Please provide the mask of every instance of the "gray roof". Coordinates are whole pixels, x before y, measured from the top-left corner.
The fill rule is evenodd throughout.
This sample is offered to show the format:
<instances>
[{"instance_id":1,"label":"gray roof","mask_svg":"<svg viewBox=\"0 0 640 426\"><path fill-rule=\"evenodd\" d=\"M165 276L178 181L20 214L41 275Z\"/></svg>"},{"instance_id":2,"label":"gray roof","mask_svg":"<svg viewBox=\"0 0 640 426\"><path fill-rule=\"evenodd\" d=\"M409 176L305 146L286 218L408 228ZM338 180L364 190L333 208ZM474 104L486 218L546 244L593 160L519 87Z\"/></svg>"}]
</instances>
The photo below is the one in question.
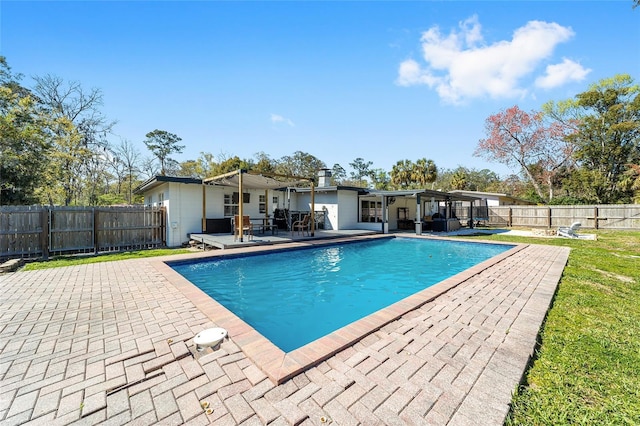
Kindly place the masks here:
<instances>
[{"instance_id":1,"label":"gray roof","mask_svg":"<svg viewBox=\"0 0 640 426\"><path fill-rule=\"evenodd\" d=\"M142 193L146 191L150 190L164 183L172 183L195 184L202 184L202 179L185 177L165 176L159 175L151 178L146 181L134 189L134 193Z\"/></svg>"},{"instance_id":2,"label":"gray roof","mask_svg":"<svg viewBox=\"0 0 640 426\"><path fill-rule=\"evenodd\" d=\"M392 190L388 191L384 190L370 190L369 195L377 195L389 197L416 197L419 195L423 197L433 198L437 201L467 201L471 202L481 200L481 197L474 197L466 195L452 193L433 190L418 188L420 189L396 190Z\"/></svg>"}]
</instances>

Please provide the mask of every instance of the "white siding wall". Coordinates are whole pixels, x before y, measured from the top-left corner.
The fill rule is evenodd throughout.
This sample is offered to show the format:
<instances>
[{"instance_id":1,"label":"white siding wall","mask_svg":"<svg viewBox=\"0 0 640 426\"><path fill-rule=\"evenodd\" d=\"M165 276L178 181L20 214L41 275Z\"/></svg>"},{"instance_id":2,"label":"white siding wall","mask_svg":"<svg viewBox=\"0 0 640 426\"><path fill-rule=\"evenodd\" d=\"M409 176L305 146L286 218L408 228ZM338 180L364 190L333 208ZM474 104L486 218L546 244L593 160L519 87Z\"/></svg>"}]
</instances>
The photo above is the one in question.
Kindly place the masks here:
<instances>
[{"instance_id":1,"label":"white siding wall","mask_svg":"<svg viewBox=\"0 0 640 426\"><path fill-rule=\"evenodd\" d=\"M335 190L330 192L316 192L314 199L315 211L325 211L325 230L333 230L338 229L338 216L336 200L336 194ZM291 210L295 210L310 211L311 207L311 198L310 193L297 193L295 205L299 208ZM294 204L292 196L292 205Z\"/></svg>"},{"instance_id":2,"label":"white siding wall","mask_svg":"<svg viewBox=\"0 0 640 426\"><path fill-rule=\"evenodd\" d=\"M337 205L339 205L338 220L338 229L364 229L358 226L359 225L358 221L359 219L358 215L359 211L358 203L359 203L357 191L338 191L337 198Z\"/></svg>"},{"instance_id":3,"label":"white siding wall","mask_svg":"<svg viewBox=\"0 0 640 426\"><path fill-rule=\"evenodd\" d=\"M165 198L167 206L167 245L171 247L175 247L180 245L188 239L187 235L191 233L197 233L202 231L202 189L201 185L173 183L168 183L168 190L165 194Z\"/></svg>"},{"instance_id":4,"label":"white siding wall","mask_svg":"<svg viewBox=\"0 0 640 426\"><path fill-rule=\"evenodd\" d=\"M340 190L342 191L320 192L316 192L314 202L316 211L325 210L326 214L325 229L337 230L352 229L369 229L358 226L358 195L356 191ZM310 193L292 193L291 202L291 210L309 211L311 207L311 200ZM379 223L376 229L381 228Z\"/></svg>"},{"instance_id":5,"label":"white siding wall","mask_svg":"<svg viewBox=\"0 0 640 426\"><path fill-rule=\"evenodd\" d=\"M224 217L224 194L226 189L222 187L214 186L210 185L206 185L206 218L220 218ZM229 194L234 191L229 190Z\"/></svg>"},{"instance_id":6,"label":"white siding wall","mask_svg":"<svg viewBox=\"0 0 640 426\"><path fill-rule=\"evenodd\" d=\"M315 197L315 211L325 211L325 230L334 230L338 229L338 208L336 202L336 196L334 191L329 193L325 192L326 193L317 193Z\"/></svg>"}]
</instances>

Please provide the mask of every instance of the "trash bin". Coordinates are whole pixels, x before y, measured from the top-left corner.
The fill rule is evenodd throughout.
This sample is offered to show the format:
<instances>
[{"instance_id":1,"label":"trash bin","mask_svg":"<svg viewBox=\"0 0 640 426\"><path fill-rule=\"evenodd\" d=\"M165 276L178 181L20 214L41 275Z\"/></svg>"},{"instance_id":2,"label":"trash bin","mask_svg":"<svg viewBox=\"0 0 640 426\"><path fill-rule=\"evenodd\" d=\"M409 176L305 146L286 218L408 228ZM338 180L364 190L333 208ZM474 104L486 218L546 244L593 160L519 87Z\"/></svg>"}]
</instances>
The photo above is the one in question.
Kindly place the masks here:
<instances>
[{"instance_id":1,"label":"trash bin","mask_svg":"<svg viewBox=\"0 0 640 426\"><path fill-rule=\"evenodd\" d=\"M417 235L421 235L422 233L422 223L421 221L417 221L416 223L415 221L415 231Z\"/></svg>"}]
</instances>

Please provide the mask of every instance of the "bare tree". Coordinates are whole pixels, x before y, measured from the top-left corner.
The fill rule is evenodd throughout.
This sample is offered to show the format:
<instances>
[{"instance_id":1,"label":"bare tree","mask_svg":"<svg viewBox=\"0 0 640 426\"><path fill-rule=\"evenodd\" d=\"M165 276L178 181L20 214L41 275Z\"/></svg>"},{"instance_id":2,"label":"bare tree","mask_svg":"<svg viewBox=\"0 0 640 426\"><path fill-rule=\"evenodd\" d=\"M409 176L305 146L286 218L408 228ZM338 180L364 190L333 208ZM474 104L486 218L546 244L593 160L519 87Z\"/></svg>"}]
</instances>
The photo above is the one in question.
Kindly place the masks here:
<instances>
[{"instance_id":1,"label":"bare tree","mask_svg":"<svg viewBox=\"0 0 640 426\"><path fill-rule=\"evenodd\" d=\"M115 123L107 120L100 110L103 102L102 92L98 89L84 90L80 83L72 81L65 83L62 78L48 75L42 77L33 77L36 83L33 92L45 109L55 122L53 128L55 148L51 160L53 164L48 175L48 184L53 188L50 192L50 202L53 203L55 193L61 194L62 202L67 205L83 196L81 182L91 180L86 178L90 173L90 169L96 171L96 162L100 162L107 144L106 137Z\"/></svg>"},{"instance_id":2,"label":"bare tree","mask_svg":"<svg viewBox=\"0 0 640 426\"><path fill-rule=\"evenodd\" d=\"M126 199L129 204L132 204L133 194L133 186L138 177L138 175L141 165L141 156L139 152L130 140L122 139L118 145L114 147L112 151L113 155L113 166L114 170L118 170L118 176L121 182L126 182L127 188L127 194ZM121 188L119 186L118 193L121 193Z\"/></svg>"}]
</instances>

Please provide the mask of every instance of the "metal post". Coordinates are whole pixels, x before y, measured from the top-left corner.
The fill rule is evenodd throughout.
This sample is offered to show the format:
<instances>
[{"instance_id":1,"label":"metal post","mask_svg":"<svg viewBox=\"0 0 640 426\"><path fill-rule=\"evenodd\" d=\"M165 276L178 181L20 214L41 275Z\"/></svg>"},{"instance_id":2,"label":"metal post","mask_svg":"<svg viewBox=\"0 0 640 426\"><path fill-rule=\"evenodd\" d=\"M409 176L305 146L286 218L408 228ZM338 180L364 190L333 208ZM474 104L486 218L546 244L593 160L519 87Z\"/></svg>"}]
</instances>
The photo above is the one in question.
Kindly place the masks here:
<instances>
[{"instance_id":1,"label":"metal post","mask_svg":"<svg viewBox=\"0 0 640 426\"><path fill-rule=\"evenodd\" d=\"M310 227L310 233L311 237L314 237L315 232L315 191L314 180L312 180L311 183L311 214L310 218L311 222Z\"/></svg>"},{"instance_id":2,"label":"metal post","mask_svg":"<svg viewBox=\"0 0 640 426\"><path fill-rule=\"evenodd\" d=\"M239 178L238 180L239 184L239 188L238 211L238 221L235 225L240 236L240 242L243 242L243 185L242 181L243 181L242 177L243 173L240 169L238 174Z\"/></svg>"}]
</instances>

